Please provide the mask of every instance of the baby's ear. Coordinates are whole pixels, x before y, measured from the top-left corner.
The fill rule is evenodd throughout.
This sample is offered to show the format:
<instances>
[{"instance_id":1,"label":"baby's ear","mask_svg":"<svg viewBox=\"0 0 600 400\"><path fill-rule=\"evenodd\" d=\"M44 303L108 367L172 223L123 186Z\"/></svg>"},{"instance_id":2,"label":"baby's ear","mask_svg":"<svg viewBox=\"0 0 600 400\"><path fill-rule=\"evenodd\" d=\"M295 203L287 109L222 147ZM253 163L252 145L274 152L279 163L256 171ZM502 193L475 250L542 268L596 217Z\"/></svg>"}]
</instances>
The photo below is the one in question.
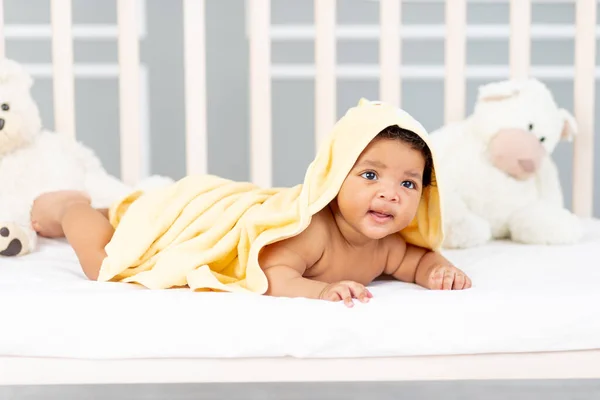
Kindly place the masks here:
<instances>
[{"instance_id":1,"label":"baby's ear","mask_svg":"<svg viewBox=\"0 0 600 400\"><path fill-rule=\"evenodd\" d=\"M561 134L561 140L572 141L574 137L578 132L578 126L576 121L572 114L568 111L566 109L560 108L559 113L563 121L563 128Z\"/></svg>"},{"instance_id":2,"label":"baby's ear","mask_svg":"<svg viewBox=\"0 0 600 400\"><path fill-rule=\"evenodd\" d=\"M478 90L478 101L487 102L499 101L507 99L518 95L522 87L522 83L518 81L512 80L506 80L508 81L495 82L480 86Z\"/></svg>"}]
</instances>

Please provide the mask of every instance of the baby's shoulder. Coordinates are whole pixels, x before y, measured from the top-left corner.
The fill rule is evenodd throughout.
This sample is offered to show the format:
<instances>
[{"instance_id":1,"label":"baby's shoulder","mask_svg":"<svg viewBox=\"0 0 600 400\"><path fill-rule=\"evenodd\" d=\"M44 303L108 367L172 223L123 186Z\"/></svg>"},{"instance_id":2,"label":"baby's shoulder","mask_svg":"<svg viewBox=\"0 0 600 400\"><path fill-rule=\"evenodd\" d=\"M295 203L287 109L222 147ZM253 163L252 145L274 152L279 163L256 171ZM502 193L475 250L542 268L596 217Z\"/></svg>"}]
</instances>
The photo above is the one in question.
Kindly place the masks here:
<instances>
[{"instance_id":1,"label":"baby's shoulder","mask_svg":"<svg viewBox=\"0 0 600 400\"><path fill-rule=\"evenodd\" d=\"M407 244L403 237L399 234L393 234L388 236L382 240L383 244L383 248L387 255L387 260L385 268L385 273L389 274L398 267L404 258L407 248Z\"/></svg>"},{"instance_id":2,"label":"baby's shoulder","mask_svg":"<svg viewBox=\"0 0 600 400\"><path fill-rule=\"evenodd\" d=\"M316 213L312 218L308 226L301 232L293 236L269 245L266 249L268 253L287 252L291 251L309 260L319 259L323 253L329 239L329 224L325 216L320 213Z\"/></svg>"},{"instance_id":3,"label":"baby's shoulder","mask_svg":"<svg viewBox=\"0 0 600 400\"><path fill-rule=\"evenodd\" d=\"M332 224L326 212L322 211L312 216L310 223L303 231L291 239L296 242L309 245L312 247L324 247L326 240L330 237L329 233Z\"/></svg>"}]
</instances>

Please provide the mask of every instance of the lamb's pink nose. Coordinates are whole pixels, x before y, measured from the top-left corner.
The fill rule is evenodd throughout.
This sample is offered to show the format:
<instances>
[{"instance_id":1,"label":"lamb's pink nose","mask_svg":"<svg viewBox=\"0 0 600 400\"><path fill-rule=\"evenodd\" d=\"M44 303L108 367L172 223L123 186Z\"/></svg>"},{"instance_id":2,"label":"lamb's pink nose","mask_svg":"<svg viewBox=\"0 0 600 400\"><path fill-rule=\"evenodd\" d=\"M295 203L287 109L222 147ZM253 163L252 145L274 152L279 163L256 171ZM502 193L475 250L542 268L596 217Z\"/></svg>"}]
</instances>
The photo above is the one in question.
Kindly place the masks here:
<instances>
[{"instance_id":1,"label":"lamb's pink nose","mask_svg":"<svg viewBox=\"0 0 600 400\"><path fill-rule=\"evenodd\" d=\"M529 173L534 172L535 168L535 164L534 164L533 160L529 159L523 159L518 161L519 165L522 167L525 172Z\"/></svg>"}]
</instances>

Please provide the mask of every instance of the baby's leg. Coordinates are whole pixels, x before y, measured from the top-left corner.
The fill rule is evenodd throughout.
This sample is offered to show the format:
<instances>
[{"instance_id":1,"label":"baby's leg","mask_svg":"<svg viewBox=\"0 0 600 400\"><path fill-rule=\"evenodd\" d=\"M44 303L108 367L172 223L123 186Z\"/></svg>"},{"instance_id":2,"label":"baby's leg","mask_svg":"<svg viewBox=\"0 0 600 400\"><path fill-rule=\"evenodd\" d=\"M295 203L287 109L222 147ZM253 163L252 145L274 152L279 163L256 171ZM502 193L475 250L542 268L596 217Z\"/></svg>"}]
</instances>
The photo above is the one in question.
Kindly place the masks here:
<instances>
[{"instance_id":1,"label":"baby's leg","mask_svg":"<svg viewBox=\"0 0 600 400\"><path fill-rule=\"evenodd\" d=\"M97 279L102 262L106 256L105 247L112 237L114 230L108 219L106 210L97 210L91 207L90 199L84 193L75 191L57 191L43 194L36 199L32 208L31 218L33 227L41 236L50 237L65 237L74 250L85 274L91 280Z\"/></svg>"}]
</instances>

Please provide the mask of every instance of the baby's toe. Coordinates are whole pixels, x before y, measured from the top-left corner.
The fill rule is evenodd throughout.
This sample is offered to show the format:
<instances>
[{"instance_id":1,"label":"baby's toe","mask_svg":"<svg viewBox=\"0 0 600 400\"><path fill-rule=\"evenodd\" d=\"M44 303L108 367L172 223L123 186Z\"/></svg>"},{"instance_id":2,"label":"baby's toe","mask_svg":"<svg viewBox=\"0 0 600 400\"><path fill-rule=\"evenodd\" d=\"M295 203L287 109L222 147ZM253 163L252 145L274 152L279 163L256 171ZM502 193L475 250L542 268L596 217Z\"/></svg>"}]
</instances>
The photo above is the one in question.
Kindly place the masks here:
<instances>
[{"instance_id":1,"label":"baby's toe","mask_svg":"<svg viewBox=\"0 0 600 400\"><path fill-rule=\"evenodd\" d=\"M34 226L34 230L41 236L49 238L59 238L64 236L64 232L60 223L55 221L48 221L43 224L39 224L39 223Z\"/></svg>"}]
</instances>

